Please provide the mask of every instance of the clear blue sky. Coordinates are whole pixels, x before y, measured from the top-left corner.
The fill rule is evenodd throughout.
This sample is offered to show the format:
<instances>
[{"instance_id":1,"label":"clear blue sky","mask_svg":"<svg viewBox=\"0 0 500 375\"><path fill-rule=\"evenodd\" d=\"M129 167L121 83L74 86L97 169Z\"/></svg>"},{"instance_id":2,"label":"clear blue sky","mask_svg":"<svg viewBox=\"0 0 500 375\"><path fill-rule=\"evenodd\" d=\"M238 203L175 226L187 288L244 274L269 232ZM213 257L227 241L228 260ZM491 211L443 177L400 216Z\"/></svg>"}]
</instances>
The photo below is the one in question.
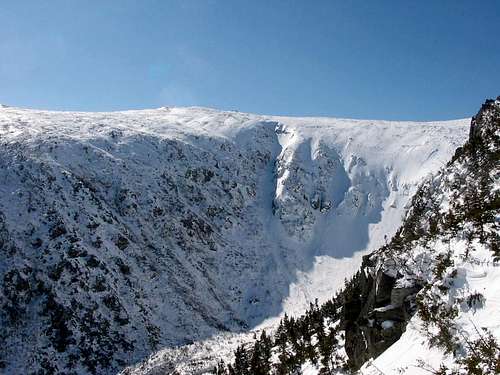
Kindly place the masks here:
<instances>
[{"instance_id":1,"label":"clear blue sky","mask_svg":"<svg viewBox=\"0 0 500 375\"><path fill-rule=\"evenodd\" d=\"M189 1L65 0L35 1L0 0L0 102L14 106L69 110L115 110L158 107L165 105L195 105L268 114L317 115L360 118L433 120L467 117L475 113L485 98L500 95L500 0L347 1L209 0Z\"/></svg>"}]
</instances>

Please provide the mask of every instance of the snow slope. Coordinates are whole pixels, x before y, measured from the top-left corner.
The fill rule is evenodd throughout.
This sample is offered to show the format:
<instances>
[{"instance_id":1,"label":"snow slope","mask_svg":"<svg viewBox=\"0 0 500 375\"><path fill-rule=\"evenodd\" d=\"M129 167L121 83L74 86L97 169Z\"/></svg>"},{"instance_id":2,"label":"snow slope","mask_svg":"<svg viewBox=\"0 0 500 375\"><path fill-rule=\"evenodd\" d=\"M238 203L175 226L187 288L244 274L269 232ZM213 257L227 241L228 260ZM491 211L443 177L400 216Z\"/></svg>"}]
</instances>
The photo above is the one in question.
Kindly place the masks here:
<instances>
[{"instance_id":1,"label":"snow slope","mask_svg":"<svg viewBox=\"0 0 500 375\"><path fill-rule=\"evenodd\" d=\"M52 112L4 107L0 111L0 280L4 280L0 296L3 307L1 336L7 344L0 352L0 360L10 372L35 371L38 366L53 366L55 371L96 372L107 373L139 361L155 350L203 340L225 331L243 331L272 323L282 313L300 314L315 297L324 302L359 266L362 255L379 247L397 228L414 189L426 175L439 169L466 139L469 120L426 123L264 116L199 108L174 108L106 113ZM66 325L56 324L64 316ZM31 340L34 331L38 340Z\"/></svg>"}]
</instances>

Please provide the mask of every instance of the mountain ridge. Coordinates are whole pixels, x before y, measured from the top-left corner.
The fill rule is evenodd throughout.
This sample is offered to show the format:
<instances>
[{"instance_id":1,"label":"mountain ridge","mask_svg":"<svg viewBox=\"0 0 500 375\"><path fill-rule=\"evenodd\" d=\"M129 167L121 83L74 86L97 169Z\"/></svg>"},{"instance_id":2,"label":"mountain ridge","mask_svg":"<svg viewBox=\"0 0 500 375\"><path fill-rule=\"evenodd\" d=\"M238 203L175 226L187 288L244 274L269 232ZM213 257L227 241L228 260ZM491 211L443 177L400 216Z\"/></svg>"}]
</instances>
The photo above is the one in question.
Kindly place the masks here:
<instances>
[{"instance_id":1,"label":"mountain ridge","mask_svg":"<svg viewBox=\"0 0 500 375\"><path fill-rule=\"evenodd\" d=\"M305 119L330 120L334 119L339 120L364 121L384 122L417 123L443 123L457 121L470 121L471 117L457 118L453 118L441 120L407 120L395 119L389 120L382 118L364 118L342 117L326 115L300 115L272 114L248 112L245 111L220 109L215 107L205 106L171 106L167 105L158 107L112 110L93 111L57 110L46 109L34 107L19 107L0 103L0 108L5 109L10 109L22 111L58 113L89 114L115 114L131 112L142 112L177 109L186 110L198 110L210 112L233 114L238 114L250 116L268 118L297 119Z\"/></svg>"}]
</instances>

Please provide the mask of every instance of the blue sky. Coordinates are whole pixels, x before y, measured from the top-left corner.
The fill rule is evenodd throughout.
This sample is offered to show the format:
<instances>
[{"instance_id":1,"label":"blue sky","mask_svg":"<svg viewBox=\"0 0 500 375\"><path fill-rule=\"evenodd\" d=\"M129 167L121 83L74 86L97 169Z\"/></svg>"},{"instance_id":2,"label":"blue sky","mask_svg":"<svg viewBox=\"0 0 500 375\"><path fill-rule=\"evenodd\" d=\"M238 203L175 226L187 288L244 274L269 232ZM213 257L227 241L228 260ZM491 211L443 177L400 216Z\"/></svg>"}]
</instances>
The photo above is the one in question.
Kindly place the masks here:
<instances>
[{"instance_id":1,"label":"blue sky","mask_svg":"<svg viewBox=\"0 0 500 375\"><path fill-rule=\"evenodd\" d=\"M158 107L165 105L195 105L267 114L310 115L382 119L435 120L467 117L475 113L485 98L500 95L500 1L423 0L417 1L310 1L248 0L110 1L73 0L30 1L0 0L0 103L16 106L64 110L115 110Z\"/></svg>"}]
</instances>

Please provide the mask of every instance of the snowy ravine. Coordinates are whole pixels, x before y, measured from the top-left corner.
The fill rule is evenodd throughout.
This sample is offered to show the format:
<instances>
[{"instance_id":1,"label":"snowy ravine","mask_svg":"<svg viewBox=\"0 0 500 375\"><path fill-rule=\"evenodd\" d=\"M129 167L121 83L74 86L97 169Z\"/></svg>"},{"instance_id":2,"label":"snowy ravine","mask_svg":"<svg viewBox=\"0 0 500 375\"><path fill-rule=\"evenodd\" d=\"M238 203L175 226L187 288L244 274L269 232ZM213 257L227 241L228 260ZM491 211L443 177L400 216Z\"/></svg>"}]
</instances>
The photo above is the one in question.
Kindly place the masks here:
<instances>
[{"instance_id":1,"label":"snowy ravine","mask_svg":"<svg viewBox=\"0 0 500 375\"><path fill-rule=\"evenodd\" d=\"M413 196L401 225L391 239L378 249L364 257L360 268L331 299L322 304L313 303L301 316L285 316L267 332L263 330L252 338L241 335L175 350L163 350L139 365L124 371L123 375L171 374L173 367L179 373L198 374L208 372L203 368L214 355L222 359L208 373L220 375L345 375L349 374L368 375L424 375L487 375L500 374L500 301L498 297L500 274L500 96L495 100L488 99L472 119L468 140L439 171L424 179ZM223 345L236 347L229 355ZM182 362L183 357L192 359Z\"/></svg>"},{"instance_id":2,"label":"snowy ravine","mask_svg":"<svg viewBox=\"0 0 500 375\"><path fill-rule=\"evenodd\" d=\"M379 247L395 232L418 183L429 173L437 171L467 138L470 120L425 123L263 116L198 108L175 108L107 113L50 112L0 107L0 342L0 370L9 373L111 373L142 360L155 351L204 340L227 331L240 332L271 323L284 312L299 314L315 299L326 300L357 270L364 254Z\"/></svg>"}]
</instances>

